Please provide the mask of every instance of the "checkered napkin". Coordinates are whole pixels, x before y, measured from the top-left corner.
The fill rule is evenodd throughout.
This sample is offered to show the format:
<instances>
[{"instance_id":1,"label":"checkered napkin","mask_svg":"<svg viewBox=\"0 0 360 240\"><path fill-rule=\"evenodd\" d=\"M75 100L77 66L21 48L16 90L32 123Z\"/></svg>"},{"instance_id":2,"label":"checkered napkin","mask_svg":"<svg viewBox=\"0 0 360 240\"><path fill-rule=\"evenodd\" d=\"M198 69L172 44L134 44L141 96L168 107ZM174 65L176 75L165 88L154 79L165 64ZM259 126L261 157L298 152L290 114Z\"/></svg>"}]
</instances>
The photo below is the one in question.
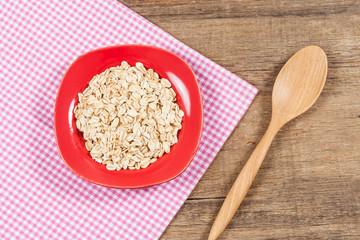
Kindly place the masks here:
<instances>
[{"instance_id":1,"label":"checkered napkin","mask_svg":"<svg viewBox=\"0 0 360 240\"><path fill-rule=\"evenodd\" d=\"M0 1L0 181L0 239L158 239L193 189L252 101L257 91L253 86L206 58L115 0L97 1L63 0L59 1L43 0ZM113 189L92 184L74 174L62 161L57 149L54 133L53 116L55 97L61 80L71 63L79 56L90 50L107 46L131 43L153 45L169 50L184 59L193 69L200 85L204 106L204 125L202 139L197 153L193 161L186 171L177 178L167 183L145 189L133 190Z\"/></svg>"}]
</instances>

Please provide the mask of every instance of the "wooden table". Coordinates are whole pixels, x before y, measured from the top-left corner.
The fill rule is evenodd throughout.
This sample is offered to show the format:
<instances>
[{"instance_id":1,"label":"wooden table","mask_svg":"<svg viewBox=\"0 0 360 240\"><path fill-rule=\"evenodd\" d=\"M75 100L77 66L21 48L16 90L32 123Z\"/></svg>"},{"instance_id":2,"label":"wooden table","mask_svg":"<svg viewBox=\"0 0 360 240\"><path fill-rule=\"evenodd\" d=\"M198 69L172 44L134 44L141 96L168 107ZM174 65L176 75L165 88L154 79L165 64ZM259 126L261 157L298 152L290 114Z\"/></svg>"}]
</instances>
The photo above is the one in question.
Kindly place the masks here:
<instances>
[{"instance_id":1,"label":"wooden table","mask_svg":"<svg viewBox=\"0 0 360 240\"><path fill-rule=\"evenodd\" d=\"M121 2L170 33L177 38L209 58L256 86L260 91L252 105L190 196L164 233L161 239L205 239L225 197L233 182L264 132L270 119L272 87L277 74L282 66L295 52L308 45L320 45L328 55L329 67L327 82L323 92L316 104L306 113L285 126L276 138L248 194L226 230L219 239L360 239L360 35L360 1L341 0L267 1L204 0L200 1L176 0L152 0L142 1L127 0Z\"/></svg>"}]
</instances>

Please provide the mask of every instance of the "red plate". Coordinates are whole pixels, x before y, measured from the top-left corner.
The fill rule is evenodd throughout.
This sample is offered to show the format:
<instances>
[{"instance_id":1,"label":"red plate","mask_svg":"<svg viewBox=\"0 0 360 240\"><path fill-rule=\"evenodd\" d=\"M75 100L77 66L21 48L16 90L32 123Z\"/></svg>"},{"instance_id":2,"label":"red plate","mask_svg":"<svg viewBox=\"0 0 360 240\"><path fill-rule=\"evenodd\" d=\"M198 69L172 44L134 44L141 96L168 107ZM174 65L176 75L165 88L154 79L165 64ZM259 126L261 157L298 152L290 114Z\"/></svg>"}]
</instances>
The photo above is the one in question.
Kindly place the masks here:
<instances>
[{"instance_id":1,"label":"red plate","mask_svg":"<svg viewBox=\"0 0 360 240\"><path fill-rule=\"evenodd\" d=\"M198 84L194 74L190 67L180 58L172 53L156 47L139 45L122 45L98 49L87 53L78 58L70 67L66 73L59 88L55 106L55 131L58 147L64 162L79 176L87 180L100 185L117 188L140 188L159 184L173 179L179 175L188 167L196 152L201 136L203 120L203 110L201 96ZM82 135L76 128L73 110L78 101L77 94L85 89L93 76L102 72L107 68L120 65L122 61L127 61L131 66L138 62L142 62L146 68L151 68L162 77L168 79L172 84L177 96L177 102L185 114L181 129L178 134L178 143L171 147L170 153L166 154L145 169L112 171L107 170L104 165L98 163L93 160L86 149Z\"/></svg>"}]
</instances>

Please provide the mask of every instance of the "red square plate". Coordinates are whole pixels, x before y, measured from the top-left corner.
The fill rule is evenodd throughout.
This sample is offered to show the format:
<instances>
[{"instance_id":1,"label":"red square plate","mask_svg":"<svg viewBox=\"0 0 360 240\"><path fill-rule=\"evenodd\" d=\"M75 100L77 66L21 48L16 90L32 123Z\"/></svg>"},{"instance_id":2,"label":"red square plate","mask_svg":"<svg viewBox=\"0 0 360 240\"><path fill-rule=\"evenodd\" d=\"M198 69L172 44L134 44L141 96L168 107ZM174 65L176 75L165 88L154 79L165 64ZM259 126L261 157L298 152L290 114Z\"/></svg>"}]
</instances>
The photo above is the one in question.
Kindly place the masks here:
<instances>
[{"instance_id":1,"label":"red square plate","mask_svg":"<svg viewBox=\"0 0 360 240\"><path fill-rule=\"evenodd\" d=\"M192 161L198 147L201 136L203 121L203 109L200 91L196 78L192 70L181 58L170 52L160 48L141 45L120 45L95 50L87 53L78 58L70 67L66 73L59 88L55 106L55 132L60 153L66 165L81 177L89 181L100 185L117 188L140 188L159 184L173 179L182 173ZM170 152L164 155L145 169L112 171L107 170L104 165L100 164L93 160L84 145L85 141L76 127L73 111L78 101L77 94L85 89L92 78L110 67L121 65L121 61L127 61L131 66L140 61L147 68L151 68L163 78L169 79L177 95L177 102L185 114L183 119L182 128L178 134L178 142L172 146Z\"/></svg>"}]
</instances>

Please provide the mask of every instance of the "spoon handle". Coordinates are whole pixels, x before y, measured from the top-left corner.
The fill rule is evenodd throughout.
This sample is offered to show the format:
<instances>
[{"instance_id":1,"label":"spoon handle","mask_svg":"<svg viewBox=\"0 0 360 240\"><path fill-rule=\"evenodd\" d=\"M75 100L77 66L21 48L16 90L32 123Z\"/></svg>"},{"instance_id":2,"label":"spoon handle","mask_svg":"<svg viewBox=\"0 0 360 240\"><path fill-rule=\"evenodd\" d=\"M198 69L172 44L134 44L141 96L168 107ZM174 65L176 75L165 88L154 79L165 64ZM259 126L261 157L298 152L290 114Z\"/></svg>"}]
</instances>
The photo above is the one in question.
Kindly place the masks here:
<instances>
[{"instance_id":1,"label":"spoon handle","mask_svg":"<svg viewBox=\"0 0 360 240\"><path fill-rule=\"evenodd\" d=\"M272 142L280 127L272 121L269 126L263 137L244 166L233 185L226 198L214 222L209 235L208 240L215 240L224 230L230 221L246 195L259 169L270 146Z\"/></svg>"}]
</instances>

